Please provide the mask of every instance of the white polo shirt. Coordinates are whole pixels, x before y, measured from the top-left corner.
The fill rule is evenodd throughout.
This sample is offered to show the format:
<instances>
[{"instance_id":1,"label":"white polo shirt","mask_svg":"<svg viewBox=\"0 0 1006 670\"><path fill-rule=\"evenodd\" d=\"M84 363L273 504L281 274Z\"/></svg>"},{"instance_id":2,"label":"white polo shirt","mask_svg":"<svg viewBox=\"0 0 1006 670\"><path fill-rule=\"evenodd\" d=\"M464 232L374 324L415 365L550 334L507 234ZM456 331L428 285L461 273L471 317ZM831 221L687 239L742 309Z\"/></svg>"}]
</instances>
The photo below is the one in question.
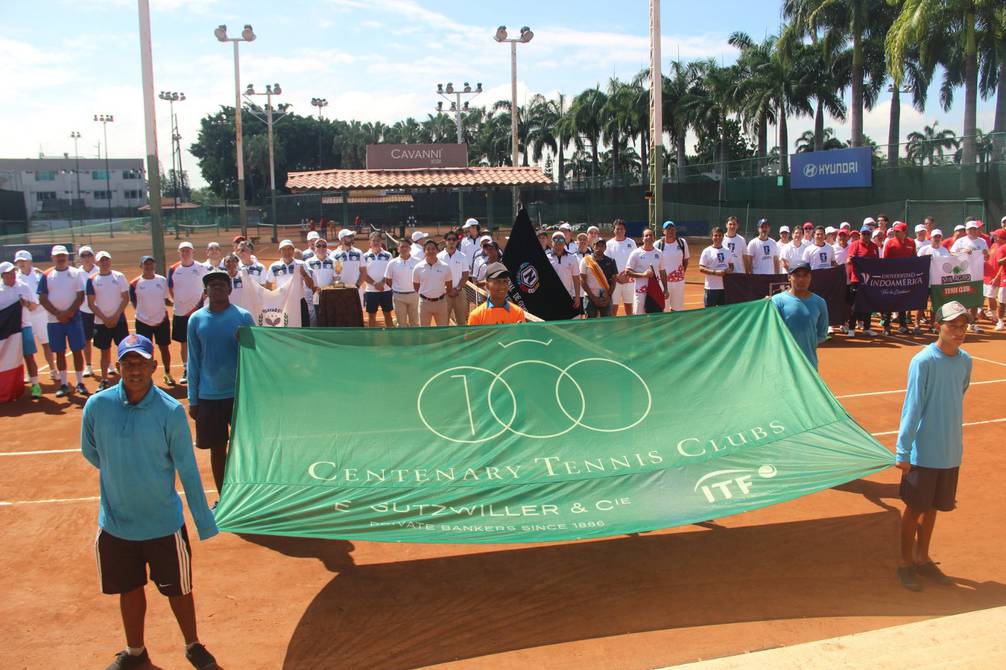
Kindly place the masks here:
<instances>
[{"instance_id":1,"label":"white polo shirt","mask_svg":"<svg viewBox=\"0 0 1006 670\"><path fill-rule=\"evenodd\" d=\"M840 265L845 265L848 259L849 247L849 242L843 247L839 242L835 242L832 246L836 263Z\"/></svg>"},{"instance_id":2,"label":"white polo shirt","mask_svg":"<svg viewBox=\"0 0 1006 670\"><path fill-rule=\"evenodd\" d=\"M347 250L340 247L330 253L330 254L335 261L341 262L342 266L341 271L338 273L342 282L348 286L356 286L360 276L360 269L363 263L363 252L355 247L351 247Z\"/></svg>"},{"instance_id":3,"label":"white polo shirt","mask_svg":"<svg viewBox=\"0 0 1006 670\"><path fill-rule=\"evenodd\" d=\"M764 241L759 238L753 238L747 245L747 255L751 257L752 267L752 274L764 275L776 273L775 265L775 261L779 256L779 245L771 238L766 238ZM740 272L740 267L734 269Z\"/></svg>"},{"instance_id":4,"label":"white polo shirt","mask_svg":"<svg viewBox=\"0 0 1006 670\"><path fill-rule=\"evenodd\" d=\"M814 244L808 245L803 254L803 259L810 264L812 270L831 268L834 260L834 248L830 245L826 243L820 247Z\"/></svg>"},{"instance_id":5,"label":"white polo shirt","mask_svg":"<svg viewBox=\"0 0 1006 670\"><path fill-rule=\"evenodd\" d=\"M312 256L304 262L314 282L316 288L323 288L334 283L336 274L335 267L335 262L331 254L327 254L323 260L316 255ZM316 306L320 301L320 296L318 292L314 292L312 301Z\"/></svg>"},{"instance_id":6,"label":"white polo shirt","mask_svg":"<svg viewBox=\"0 0 1006 670\"><path fill-rule=\"evenodd\" d=\"M605 254L616 261L616 266L619 272L624 271L630 254L638 246L631 238L627 237L620 242L613 238L607 241Z\"/></svg>"},{"instance_id":7,"label":"white polo shirt","mask_svg":"<svg viewBox=\"0 0 1006 670\"><path fill-rule=\"evenodd\" d=\"M796 246L794 242L791 241L783 245L780 250L780 260L784 261L790 265L803 259L803 255L808 245L808 243L804 241L801 242L800 246Z\"/></svg>"},{"instance_id":8,"label":"white polo shirt","mask_svg":"<svg viewBox=\"0 0 1006 670\"><path fill-rule=\"evenodd\" d=\"M16 275L14 286L9 286L4 282L0 280L0 310L5 309L23 299L29 303L38 303L37 297L32 291L30 287ZM30 316L32 311L28 307L22 306L22 328L32 326Z\"/></svg>"},{"instance_id":9,"label":"white polo shirt","mask_svg":"<svg viewBox=\"0 0 1006 670\"><path fill-rule=\"evenodd\" d=\"M690 258L690 252L687 241L683 238L678 237L674 242L669 243L663 238L657 241L655 245L661 252L661 266L667 274L668 282L679 282L685 280L684 260ZM678 241L682 242L679 247Z\"/></svg>"},{"instance_id":10,"label":"white polo shirt","mask_svg":"<svg viewBox=\"0 0 1006 670\"><path fill-rule=\"evenodd\" d=\"M744 273L743 255L747 248L747 242L743 236L739 235L732 237L724 235L723 242L723 247L727 248L733 255L734 272Z\"/></svg>"},{"instance_id":11,"label":"white polo shirt","mask_svg":"<svg viewBox=\"0 0 1006 670\"><path fill-rule=\"evenodd\" d=\"M249 277L261 285L265 285L267 281L267 269L253 257L252 263L247 265L243 264L244 263L239 264L239 270L246 270Z\"/></svg>"},{"instance_id":12,"label":"white polo shirt","mask_svg":"<svg viewBox=\"0 0 1006 670\"><path fill-rule=\"evenodd\" d=\"M466 235L460 239L459 247L460 251L465 254L469 264L468 268L469 272L473 272L475 256L481 251L477 241L481 235L473 237Z\"/></svg>"},{"instance_id":13,"label":"white polo shirt","mask_svg":"<svg viewBox=\"0 0 1006 670\"><path fill-rule=\"evenodd\" d=\"M156 273L152 279L146 279L141 275L130 282L130 299L134 306L136 320L152 327L158 326L165 320L167 313L165 301L169 298L168 285L167 279Z\"/></svg>"},{"instance_id":14,"label":"white polo shirt","mask_svg":"<svg viewBox=\"0 0 1006 670\"><path fill-rule=\"evenodd\" d=\"M575 297L575 287L572 279L579 274L579 261L577 257L567 251L563 253L561 257L556 255L550 251L547 255L549 262L556 271L563 285L571 297Z\"/></svg>"},{"instance_id":15,"label":"white polo shirt","mask_svg":"<svg viewBox=\"0 0 1006 670\"><path fill-rule=\"evenodd\" d=\"M86 297L86 284L87 280L95 275L100 271L97 265L92 265L90 270L87 269L82 265L78 267L83 272L82 279L84 283L85 299L81 305L80 311L84 313L92 313Z\"/></svg>"},{"instance_id":16,"label":"white polo shirt","mask_svg":"<svg viewBox=\"0 0 1006 670\"><path fill-rule=\"evenodd\" d=\"M84 289L83 279L85 275L80 269L70 266L62 271L57 271L55 267L46 270L39 281L37 290L39 295L47 295L49 301L55 309L62 311L68 309L73 303L79 293L83 293ZM48 315L47 319L48 323L58 323L57 317L46 310Z\"/></svg>"},{"instance_id":17,"label":"white polo shirt","mask_svg":"<svg viewBox=\"0 0 1006 670\"><path fill-rule=\"evenodd\" d=\"M180 261L173 264L168 271L168 286L172 289L174 306L173 312L175 316L186 316L193 312L198 306L203 297L204 289L201 278L210 271L204 264L195 262L188 266L183 266Z\"/></svg>"},{"instance_id":18,"label":"white polo shirt","mask_svg":"<svg viewBox=\"0 0 1006 670\"><path fill-rule=\"evenodd\" d=\"M363 264L366 269L368 278L378 282L384 281L386 271L392 259L391 253L383 249L376 252L369 250L363 254ZM373 281L366 283L366 292L377 292ZM385 283L384 290L390 290L390 287Z\"/></svg>"},{"instance_id":19,"label":"white polo shirt","mask_svg":"<svg viewBox=\"0 0 1006 670\"><path fill-rule=\"evenodd\" d=\"M445 248L437 254L438 259L445 263L450 267L453 286L460 289L462 276L465 271L470 273L471 265L471 259L463 252L457 249L453 254L449 254Z\"/></svg>"},{"instance_id":20,"label":"white polo shirt","mask_svg":"<svg viewBox=\"0 0 1006 670\"><path fill-rule=\"evenodd\" d=\"M630 255L627 261L626 267L636 272L645 273L651 266L654 270L655 275L659 280L659 272L661 268L661 262L662 254L660 250L655 248L648 251L642 247L638 247ZM635 290L638 293L646 291L649 280L646 278L634 278Z\"/></svg>"},{"instance_id":21,"label":"white polo shirt","mask_svg":"<svg viewBox=\"0 0 1006 670\"><path fill-rule=\"evenodd\" d=\"M109 315L115 312L121 304L123 293L128 295L129 285L122 272L111 270L109 274L103 275L99 272L93 275L87 280L85 292L87 296L94 296L96 306L101 313Z\"/></svg>"},{"instance_id":22,"label":"white polo shirt","mask_svg":"<svg viewBox=\"0 0 1006 670\"><path fill-rule=\"evenodd\" d=\"M438 259L435 264L431 265L424 259L413 268L413 282L419 284L420 297L435 299L443 296L446 292L446 283L451 280L451 269L447 264Z\"/></svg>"},{"instance_id":23,"label":"white polo shirt","mask_svg":"<svg viewBox=\"0 0 1006 670\"><path fill-rule=\"evenodd\" d=\"M704 249L700 257L700 266L710 270L720 271L728 269L728 264L732 262L732 253L725 247L716 248L711 245ZM723 276L704 274L704 288L712 290L723 289Z\"/></svg>"},{"instance_id":24,"label":"white polo shirt","mask_svg":"<svg viewBox=\"0 0 1006 670\"><path fill-rule=\"evenodd\" d=\"M393 259L389 262L384 275L390 289L397 293L405 294L414 292L413 277L413 272L419 260L410 255L409 259L404 259L400 256Z\"/></svg>"}]
</instances>

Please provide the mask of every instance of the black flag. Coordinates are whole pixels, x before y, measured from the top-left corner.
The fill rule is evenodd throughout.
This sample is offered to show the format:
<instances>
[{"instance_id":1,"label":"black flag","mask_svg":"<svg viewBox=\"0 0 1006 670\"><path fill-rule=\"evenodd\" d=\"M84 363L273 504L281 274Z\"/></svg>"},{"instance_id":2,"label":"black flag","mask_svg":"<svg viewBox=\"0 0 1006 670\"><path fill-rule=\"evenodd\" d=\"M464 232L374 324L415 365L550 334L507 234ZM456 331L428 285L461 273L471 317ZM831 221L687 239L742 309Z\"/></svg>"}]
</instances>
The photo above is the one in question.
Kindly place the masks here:
<instances>
[{"instance_id":1,"label":"black flag","mask_svg":"<svg viewBox=\"0 0 1006 670\"><path fill-rule=\"evenodd\" d=\"M571 319L580 312L573 307L571 298L541 246L526 210L520 209L516 218L504 251L502 259L511 276L510 299L528 312L546 321Z\"/></svg>"}]
</instances>

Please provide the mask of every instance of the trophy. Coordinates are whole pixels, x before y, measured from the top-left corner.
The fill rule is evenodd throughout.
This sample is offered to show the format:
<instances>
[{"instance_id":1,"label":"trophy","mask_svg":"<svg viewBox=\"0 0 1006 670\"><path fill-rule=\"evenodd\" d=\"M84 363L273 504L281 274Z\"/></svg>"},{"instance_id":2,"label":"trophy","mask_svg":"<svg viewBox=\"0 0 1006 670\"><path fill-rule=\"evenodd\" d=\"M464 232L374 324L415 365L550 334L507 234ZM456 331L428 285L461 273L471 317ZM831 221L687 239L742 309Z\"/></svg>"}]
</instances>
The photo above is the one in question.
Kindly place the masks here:
<instances>
[{"instance_id":1,"label":"trophy","mask_svg":"<svg viewBox=\"0 0 1006 670\"><path fill-rule=\"evenodd\" d=\"M346 286L342 281L341 277L341 273L343 269L343 263L341 259L336 259L334 267L335 269L335 274L334 281L332 285L337 288L343 288Z\"/></svg>"}]
</instances>

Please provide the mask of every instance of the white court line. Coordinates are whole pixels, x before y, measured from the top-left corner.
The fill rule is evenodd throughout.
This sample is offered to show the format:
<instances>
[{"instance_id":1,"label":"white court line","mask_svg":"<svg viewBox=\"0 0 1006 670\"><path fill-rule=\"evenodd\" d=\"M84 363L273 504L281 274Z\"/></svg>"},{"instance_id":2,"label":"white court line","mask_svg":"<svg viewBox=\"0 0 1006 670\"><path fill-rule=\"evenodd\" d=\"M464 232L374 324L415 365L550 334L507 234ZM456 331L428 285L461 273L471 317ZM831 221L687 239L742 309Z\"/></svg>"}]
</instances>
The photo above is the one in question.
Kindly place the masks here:
<instances>
[{"instance_id":1,"label":"white court line","mask_svg":"<svg viewBox=\"0 0 1006 670\"><path fill-rule=\"evenodd\" d=\"M1006 367L1006 363L973 355L969 353L969 355L972 359L981 361L1001 366ZM888 339L915 346L923 346L918 343L891 336L885 338L879 337L875 339Z\"/></svg>"},{"instance_id":2,"label":"white court line","mask_svg":"<svg viewBox=\"0 0 1006 670\"><path fill-rule=\"evenodd\" d=\"M30 451L10 452L0 453L0 457L5 456L22 456L46 454L78 453L79 453L81 449L55 449L53 450L36 450Z\"/></svg>"},{"instance_id":3,"label":"white court line","mask_svg":"<svg viewBox=\"0 0 1006 670\"><path fill-rule=\"evenodd\" d=\"M5 501L0 501L0 507L9 506L31 505L40 504L51 504L81 502L90 502L97 501L101 498L98 496L87 496L89 497L66 498L59 498L35 500ZM208 494L212 493L216 493L216 489L204 489L204 492ZM176 492L181 496L185 496L184 490Z\"/></svg>"},{"instance_id":4,"label":"white court line","mask_svg":"<svg viewBox=\"0 0 1006 670\"><path fill-rule=\"evenodd\" d=\"M997 419L987 420L964 423L960 424L964 427L982 425L995 423L1006 422L1006 418L999 418ZM895 435L899 433L898 429L893 431L888 431L871 433L871 435L875 437L880 436Z\"/></svg>"},{"instance_id":5,"label":"white court line","mask_svg":"<svg viewBox=\"0 0 1006 670\"><path fill-rule=\"evenodd\" d=\"M907 389L896 389L894 390L849 394L834 396L838 399L841 399L863 397L876 396L891 394L899 394L907 391ZM976 382L971 382L970 386L999 383L1006 382L1006 379L994 379L996 380L991 380Z\"/></svg>"}]
</instances>

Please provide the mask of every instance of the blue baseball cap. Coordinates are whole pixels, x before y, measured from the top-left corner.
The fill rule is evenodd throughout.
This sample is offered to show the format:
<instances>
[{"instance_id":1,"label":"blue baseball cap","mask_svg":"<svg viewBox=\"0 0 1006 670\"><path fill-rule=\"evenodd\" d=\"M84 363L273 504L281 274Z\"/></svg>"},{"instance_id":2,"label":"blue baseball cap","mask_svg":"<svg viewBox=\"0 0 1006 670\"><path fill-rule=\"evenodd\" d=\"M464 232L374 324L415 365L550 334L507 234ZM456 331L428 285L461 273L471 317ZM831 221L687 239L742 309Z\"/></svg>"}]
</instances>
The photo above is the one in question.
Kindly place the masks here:
<instances>
[{"instance_id":1,"label":"blue baseball cap","mask_svg":"<svg viewBox=\"0 0 1006 670\"><path fill-rule=\"evenodd\" d=\"M121 360L125 355L135 352L147 359L151 359L153 355L154 347L150 339L142 335L132 334L123 339L118 345L117 352L117 360Z\"/></svg>"},{"instance_id":2,"label":"blue baseball cap","mask_svg":"<svg viewBox=\"0 0 1006 670\"><path fill-rule=\"evenodd\" d=\"M662 225L662 229L666 230L666 229L670 227L674 227L676 230L676 225L674 221L672 220L666 220Z\"/></svg>"}]
</instances>

